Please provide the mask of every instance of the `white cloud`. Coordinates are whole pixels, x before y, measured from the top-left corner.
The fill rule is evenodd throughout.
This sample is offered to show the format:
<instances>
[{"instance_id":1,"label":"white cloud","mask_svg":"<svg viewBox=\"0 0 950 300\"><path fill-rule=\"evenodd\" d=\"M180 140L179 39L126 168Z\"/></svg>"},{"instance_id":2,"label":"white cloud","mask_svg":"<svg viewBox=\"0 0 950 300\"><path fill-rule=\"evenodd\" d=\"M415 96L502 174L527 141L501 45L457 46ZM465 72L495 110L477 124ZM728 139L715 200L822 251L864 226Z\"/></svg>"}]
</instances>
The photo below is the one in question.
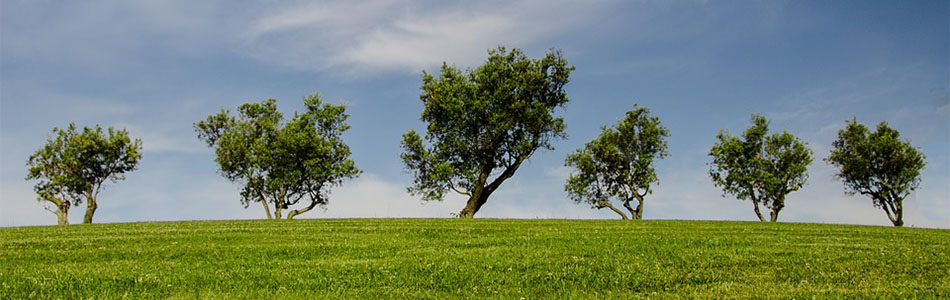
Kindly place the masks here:
<instances>
[{"instance_id":1,"label":"white cloud","mask_svg":"<svg viewBox=\"0 0 950 300\"><path fill-rule=\"evenodd\" d=\"M440 3L411 3L378 0L365 2L335 2L285 7L260 17L245 31L246 40L244 47L248 54L263 60L294 68L306 70L323 70L329 68L340 68L348 72L399 70L417 72L421 69L435 66L445 61L465 67L483 60L486 50L500 45L529 46L556 31L590 19L590 12L598 7L600 3L559 1L525 1L510 3L445 5ZM540 45L542 49L558 45ZM499 4L506 9L498 9Z\"/></svg>"}]
</instances>

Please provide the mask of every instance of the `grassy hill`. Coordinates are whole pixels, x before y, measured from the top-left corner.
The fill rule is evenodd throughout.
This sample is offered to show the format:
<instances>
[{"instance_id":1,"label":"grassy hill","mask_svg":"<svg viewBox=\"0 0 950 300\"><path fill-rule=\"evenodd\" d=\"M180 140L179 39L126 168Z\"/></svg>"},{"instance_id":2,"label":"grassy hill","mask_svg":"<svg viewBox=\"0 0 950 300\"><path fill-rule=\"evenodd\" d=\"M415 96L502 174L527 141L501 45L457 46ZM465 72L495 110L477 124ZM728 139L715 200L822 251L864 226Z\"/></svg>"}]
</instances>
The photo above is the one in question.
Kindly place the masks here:
<instances>
[{"instance_id":1,"label":"grassy hill","mask_svg":"<svg viewBox=\"0 0 950 300\"><path fill-rule=\"evenodd\" d=\"M336 220L155 222L36 227L0 228L0 297L11 299L44 298L171 298L175 299L292 298L425 298L494 297L510 299L567 298L709 297L794 298L950 298L950 230L814 224L766 224L755 222L681 221L449 219L340 219Z\"/></svg>"}]
</instances>

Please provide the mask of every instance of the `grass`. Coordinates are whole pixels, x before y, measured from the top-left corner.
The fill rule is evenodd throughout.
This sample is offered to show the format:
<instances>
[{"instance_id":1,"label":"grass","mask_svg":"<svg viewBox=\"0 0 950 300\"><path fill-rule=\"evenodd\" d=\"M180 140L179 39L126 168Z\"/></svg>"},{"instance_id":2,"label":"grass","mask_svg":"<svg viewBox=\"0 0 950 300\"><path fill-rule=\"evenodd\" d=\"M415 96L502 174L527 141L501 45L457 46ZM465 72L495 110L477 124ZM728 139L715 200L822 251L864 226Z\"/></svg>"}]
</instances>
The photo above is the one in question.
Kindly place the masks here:
<instances>
[{"instance_id":1,"label":"grass","mask_svg":"<svg viewBox=\"0 0 950 300\"><path fill-rule=\"evenodd\" d=\"M147 222L140 223L0 228L0 299L54 298L71 299L102 298L241 299L326 298L504 298L508 299L639 298L946 298L950 297L950 230L816 224L703 221L675 221L455 219L335 219L331 220Z\"/></svg>"}]
</instances>

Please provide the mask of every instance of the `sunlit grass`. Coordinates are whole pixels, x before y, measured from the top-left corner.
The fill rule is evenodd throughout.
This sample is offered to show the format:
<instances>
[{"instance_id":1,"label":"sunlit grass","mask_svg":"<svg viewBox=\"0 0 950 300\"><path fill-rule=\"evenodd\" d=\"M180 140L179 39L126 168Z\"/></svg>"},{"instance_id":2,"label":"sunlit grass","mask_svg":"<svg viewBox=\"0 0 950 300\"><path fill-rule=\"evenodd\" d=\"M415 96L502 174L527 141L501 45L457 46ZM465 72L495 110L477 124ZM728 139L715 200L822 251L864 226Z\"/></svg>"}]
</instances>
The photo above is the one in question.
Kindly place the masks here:
<instances>
[{"instance_id":1,"label":"sunlit grass","mask_svg":"<svg viewBox=\"0 0 950 300\"><path fill-rule=\"evenodd\" d=\"M804 298L945 298L950 297L950 234L949 230L817 224L767 224L751 222L674 221L451 219L342 219L336 220L159 222L8 228L0 228L0 296L10 299L43 298L214 298L433 298L494 297L510 299L567 298L693 297Z\"/></svg>"}]
</instances>

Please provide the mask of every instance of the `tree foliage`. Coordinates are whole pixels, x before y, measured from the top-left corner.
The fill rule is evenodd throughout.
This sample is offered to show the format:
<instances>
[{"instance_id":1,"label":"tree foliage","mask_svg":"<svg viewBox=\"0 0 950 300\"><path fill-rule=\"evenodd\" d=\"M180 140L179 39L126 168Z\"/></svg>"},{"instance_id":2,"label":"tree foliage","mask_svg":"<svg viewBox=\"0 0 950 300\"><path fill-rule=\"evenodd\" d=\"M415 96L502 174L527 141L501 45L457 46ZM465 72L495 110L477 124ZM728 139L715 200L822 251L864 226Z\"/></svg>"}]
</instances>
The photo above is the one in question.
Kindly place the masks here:
<instances>
[{"instance_id":1,"label":"tree foliage","mask_svg":"<svg viewBox=\"0 0 950 300\"><path fill-rule=\"evenodd\" d=\"M282 212L299 203L307 204L286 214L288 219L328 203L328 194L331 187L341 185L344 179L357 177L360 172L350 158L350 149L341 139L342 133L349 129L344 106L323 103L317 94L304 97L305 111L284 122L282 113L277 110L276 100L271 99L258 103L247 103L239 106L237 116L232 116L227 109L195 124L198 137L214 149L221 174L230 181L242 183L241 201L246 207L253 202L262 202L268 218L282 218ZM274 213L272 217L269 205L273 205Z\"/></svg>"},{"instance_id":2,"label":"tree foliage","mask_svg":"<svg viewBox=\"0 0 950 300\"><path fill-rule=\"evenodd\" d=\"M894 226L903 226L902 214L903 210L902 201L920 185L920 171L925 165L925 157L921 151L911 146L909 142L899 140L899 132L887 126L887 122L881 122L874 133L854 119L847 122L846 128L839 131L838 137L833 143L833 149L826 161L838 168L837 177L844 182L847 192L852 195L858 193L871 197L875 206L883 209Z\"/></svg>"},{"instance_id":3,"label":"tree foliage","mask_svg":"<svg viewBox=\"0 0 950 300\"><path fill-rule=\"evenodd\" d=\"M625 118L612 128L603 127L600 136L589 142L582 148L567 156L565 165L577 169L568 178L565 188L572 200L578 203L586 203L597 209L608 208L620 215L623 219L627 219L626 215L611 204L611 199L618 199L628 211L632 219L642 219L645 196L652 193L651 185L658 182L654 162L669 155L666 139L669 135L669 130L660 124L659 118L649 115L649 109L635 106L633 110L627 112ZM630 203L637 200L637 207L633 208Z\"/></svg>"},{"instance_id":4,"label":"tree foliage","mask_svg":"<svg viewBox=\"0 0 950 300\"><path fill-rule=\"evenodd\" d=\"M489 58L484 64L472 70L463 71L443 63L438 77L424 72L420 98L425 106L420 119L429 124L424 138L412 130L404 134L402 145L405 151L400 157L414 176L414 183L407 189L410 193L421 196L426 201L441 200L449 190L468 196L467 206L458 214L464 218L471 218L503 182L514 175L519 166L539 148L552 149L551 140L566 137L563 119L553 115L553 110L569 101L564 88L573 69L559 51L550 51L541 59L530 59L518 49L507 50L503 47L489 51Z\"/></svg>"},{"instance_id":5,"label":"tree foliage","mask_svg":"<svg viewBox=\"0 0 950 300\"><path fill-rule=\"evenodd\" d=\"M68 211L71 206L85 202L87 207L83 222L92 223L94 213L98 207L97 198L104 184L109 180L114 183L125 179L125 173L135 170L141 158L141 139L132 140L126 129L116 130L111 127L104 131L98 124L94 127L83 127L80 131L73 122L65 129L53 128L53 136L49 137L45 145L29 157L27 162L28 170L27 180L37 180L34 189L38 196L38 201L51 203L56 209L46 208L56 214L59 224L68 224Z\"/></svg>"},{"instance_id":6,"label":"tree foliage","mask_svg":"<svg viewBox=\"0 0 950 300\"><path fill-rule=\"evenodd\" d=\"M713 159L709 173L715 185L722 188L724 193L734 195L741 200L750 200L754 206L754 212L761 221L766 221L759 209L760 204L771 210L770 221L775 222L781 209L784 208L786 195L799 189L807 182L807 167L812 161L812 152L801 140L786 132L768 135L768 119L759 115L752 115L752 125L743 133L741 138L729 135L727 131L721 131L717 136L718 141L711 149L709 154Z\"/></svg>"}]
</instances>

